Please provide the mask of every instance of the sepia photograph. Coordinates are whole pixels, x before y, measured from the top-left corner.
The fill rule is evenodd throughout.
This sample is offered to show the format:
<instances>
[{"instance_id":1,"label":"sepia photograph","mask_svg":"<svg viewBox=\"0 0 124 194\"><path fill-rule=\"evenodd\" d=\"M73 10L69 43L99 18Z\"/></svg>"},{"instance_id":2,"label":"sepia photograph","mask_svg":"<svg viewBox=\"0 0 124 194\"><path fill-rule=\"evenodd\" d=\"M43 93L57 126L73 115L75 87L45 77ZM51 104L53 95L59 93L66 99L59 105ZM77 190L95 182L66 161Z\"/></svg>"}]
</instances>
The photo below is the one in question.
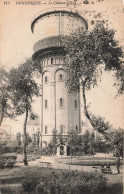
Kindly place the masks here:
<instances>
[{"instance_id":1,"label":"sepia photograph","mask_svg":"<svg viewBox=\"0 0 124 194\"><path fill-rule=\"evenodd\" d=\"M123 154L124 126L124 15L124 0L33 0L0 0L0 194L123 194L123 171L124 158Z\"/></svg>"}]
</instances>

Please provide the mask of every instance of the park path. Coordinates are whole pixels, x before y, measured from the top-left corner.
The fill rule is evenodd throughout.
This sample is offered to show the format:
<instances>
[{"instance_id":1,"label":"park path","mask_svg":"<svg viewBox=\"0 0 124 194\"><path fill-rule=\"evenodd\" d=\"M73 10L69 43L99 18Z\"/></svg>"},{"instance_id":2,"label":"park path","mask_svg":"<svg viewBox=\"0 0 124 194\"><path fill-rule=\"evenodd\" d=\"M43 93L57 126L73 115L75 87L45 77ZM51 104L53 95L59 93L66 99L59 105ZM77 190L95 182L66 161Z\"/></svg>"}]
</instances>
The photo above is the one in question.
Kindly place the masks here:
<instances>
[{"instance_id":1,"label":"park path","mask_svg":"<svg viewBox=\"0 0 124 194\"><path fill-rule=\"evenodd\" d=\"M62 159L60 158L49 156L42 156L41 158L34 161L29 161L28 165L31 166L40 166L40 162L50 162L51 164L51 168L59 169L72 170L82 171L87 172L85 171L90 172L94 171L92 167L93 166L83 166L79 165L67 164L63 162L62 163ZM117 170L115 166L111 166L111 167L113 174L117 174ZM24 166L24 164L22 163L18 163L15 165L20 166ZM71 163L71 157L68 157L68 162ZM76 156L74 159L73 157L72 163L76 160ZM121 173L123 173L123 169L121 165ZM100 172L100 167L98 167L98 169L96 171ZM63 159L64 162L64 157ZM67 157L66 158L67 160Z\"/></svg>"}]
</instances>

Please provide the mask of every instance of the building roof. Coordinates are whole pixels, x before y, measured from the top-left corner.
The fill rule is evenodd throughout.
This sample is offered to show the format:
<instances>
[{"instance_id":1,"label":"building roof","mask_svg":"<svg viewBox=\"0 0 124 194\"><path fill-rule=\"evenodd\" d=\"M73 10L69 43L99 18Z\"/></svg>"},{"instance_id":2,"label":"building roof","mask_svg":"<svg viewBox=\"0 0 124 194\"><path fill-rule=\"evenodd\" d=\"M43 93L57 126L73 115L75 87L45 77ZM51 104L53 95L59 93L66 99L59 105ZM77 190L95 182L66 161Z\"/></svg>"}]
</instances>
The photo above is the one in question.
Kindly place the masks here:
<instances>
[{"instance_id":1,"label":"building roof","mask_svg":"<svg viewBox=\"0 0 124 194\"><path fill-rule=\"evenodd\" d=\"M58 147L59 146L64 145L68 146L68 143L64 141L61 143L57 143L56 146Z\"/></svg>"}]
</instances>

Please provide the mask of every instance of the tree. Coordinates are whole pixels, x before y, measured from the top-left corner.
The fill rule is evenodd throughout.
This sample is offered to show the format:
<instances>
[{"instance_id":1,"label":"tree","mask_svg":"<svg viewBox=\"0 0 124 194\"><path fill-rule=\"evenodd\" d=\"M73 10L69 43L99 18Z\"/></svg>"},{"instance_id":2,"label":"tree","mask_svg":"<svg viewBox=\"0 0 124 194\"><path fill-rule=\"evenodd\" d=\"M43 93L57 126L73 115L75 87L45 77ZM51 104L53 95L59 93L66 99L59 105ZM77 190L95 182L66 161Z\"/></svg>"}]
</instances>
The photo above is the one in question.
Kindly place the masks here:
<instances>
[{"instance_id":1,"label":"tree","mask_svg":"<svg viewBox=\"0 0 124 194\"><path fill-rule=\"evenodd\" d=\"M111 132L111 145L114 152L115 157L117 155L118 155L122 157L123 157L123 130L116 130L113 132Z\"/></svg>"},{"instance_id":2,"label":"tree","mask_svg":"<svg viewBox=\"0 0 124 194\"><path fill-rule=\"evenodd\" d=\"M39 152L40 139L41 135L39 129L38 130L36 133L36 139L38 150Z\"/></svg>"},{"instance_id":3,"label":"tree","mask_svg":"<svg viewBox=\"0 0 124 194\"><path fill-rule=\"evenodd\" d=\"M82 137L82 141L81 139L82 142L83 150L85 154L85 155L89 152L90 148L90 134L88 130L87 130L83 136Z\"/></svg>"},{"instance_id":4,"label":"tree","mask_svg":"<svg viewBox=\"0 0 124 194\"><path fill-rule=\"evenodd\" d=\"M80 28L74 33L70 36L62 37L62 41L66 52L66 62L67 60L66 67L67 75L66 84L69 89L69 92L75 92L79 91L81 85L82 89L84 107L84 111L87 118L94 129L110 138L106 134L105 130L107 130L107 125L105 126L103 122L102 118L97 118L95 115L95 120L101 120L102 124L100 128L97 128L97 121L94 122L94 118L89 114L87 106L86 95L86 90L90 90L90 89L98 84L98 80L100 80L103 71L108 72L112 71L116 79L116 87L118 84L118 93L123 93L124 89L124 84L123 80L124 70L122 63L123 54L122 49L114 38L115 30L105 28L103 24L97 23L92 31L85 31L84 29Z\"/></svg>"},{"instance_id":5,"label":"tree","mask_svg":"<svg viewBox=\"0 0 124 194\"><path fill-rule=\"evenodd\" d=\"M19 151L20 153L21 140L21 133L17 133L17 137L16 135L18 145Z\"/></svg>"},{"instance_id":6,"label":"tree","mask_svg":"<svg viewBox=\"0 0 124 194\"><path fill-rule=\"evenodd\" d=\"M29 133L27 133L27 137L26 146L27 146L32 142L32 138L30 137Z\"/></svg>"},{"instance_id":7,"label":"tree","mask_svg":"<svg viewBox=\"0 0 124 194\"><path fill-rule=\"evenodd\" d=\"M33 143L34 147L35 147L37 143L36 134L33 134Z\"/></svg>"},{"instance_id":8,"label":"tree","mask_svg":"<svg viewBox=\"0 0 124 194\"><path fill-rule=\"evenodd\" d=\"M94 143L94 148L95 152L105 153L110 151L111 149L110 139L109 141L102 137L98 136L97 136Z\"/></svg>"},{"instance_id":9,"label":"tree","mask_svg":"<svg viewBox=\"0 0 124 194\"><path fill-rule=\"evenodd\" d=\"M52 139L51 143L53 146L53 153L55 156L57 149L56 150L57 141L57 130L55 129L53 129L52 134Z\"/></svg>"},{"instance_id":10,"label":"tree","mask_svg":"<svg viewBox=\"0 0 124 194\"><path fill-rule=\"evenodd\" d=\"M93 154L95 141L95 136L93 131L90 135L90 153Z\"/></svg>"},{"instance_id":11,"label":"tree","mask_svg":"<svg viewBox=\"0 0 124 194\"><path fill-rule=\"evenodd\" d=\"M99 133L104 134L104 135L106 139L110 139L110 135L108 133L106 136L105 132L110 129L110 125L109 122L105 121L105 118L100 117L102 116L97 116L91 113L90 112L90 116L92 121L93 126L95 126L95 131L96 129Z\"/></svg>"},{"instance_id":12,"label":"tree","mask_svg":"<svg viewBox=\"0 0 124 194\"><path fill-rule=\"evenodd\" d=\"M74 152L78 152L80 150L81 146L81 136L78 136L78 132L76 130L72 130L68 132L67 142L70 148L72 153L74 154Z\"/></svg>"},{"instance_id":13,"label":"tree","mask_svg":"<svg viewBox=\"0 0 124 194\"><path fill-rule=\"evenodd\" d=\"M0 116L0 125L1 127L4 118L13 118L14 114L13 115L13 110L11 106L11 97L9 91L9 81L8 83L9 76L9 72L7 72L2 66L0 69L0 113L1 111Z\"/></svg>"},{"instance_id":14,"label":"tree","mask_svg":"<svg viewBox=\"0 0 124 194\"><path fill-rule=\"evenodd\" d=\"M9 89L11 93L12 97L12 102L14 106L15 110L14 114L17 116L20 115L25 114L25 117L23 131L24 139L23 137L24 145L23 151L24 153L24 164L27 165L27 153L26 149L27 143L27 138L26 127L29 114L30 113L32 112L32 106L33 98L34 96L38 96L39 92L39 89L37 84L34 78L34 73L37 67L37 66L35 67L34 63L30 60L29 59L23 64L19 65L19 67L14 69L14 68L10 70L9 85Z\"/></svg>"}]
</instances>

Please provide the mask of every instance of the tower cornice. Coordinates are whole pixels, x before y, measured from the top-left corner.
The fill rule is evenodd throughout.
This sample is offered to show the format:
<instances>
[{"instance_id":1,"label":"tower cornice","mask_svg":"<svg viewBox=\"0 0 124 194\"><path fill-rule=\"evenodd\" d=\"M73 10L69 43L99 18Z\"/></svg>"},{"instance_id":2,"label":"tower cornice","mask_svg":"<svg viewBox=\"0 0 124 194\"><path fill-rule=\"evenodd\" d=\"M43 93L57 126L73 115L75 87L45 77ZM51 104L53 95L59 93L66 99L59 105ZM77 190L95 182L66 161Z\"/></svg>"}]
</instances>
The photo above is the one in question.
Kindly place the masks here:
<instances>
[{"instance_id":1,"label":"tower cornice","mask_svg":"<svg viewBox=\"0 0 124 194\"><path fill-rule=\"evenodd\" d=\"M49 57L53 55L63 55L64 56L66 52L65 53L64 47L47 47L49 48L42 49L34 53L32 57L34 61L35 60L37 59L39 61L46 57Z\"/></svg>"}]
</instances>

